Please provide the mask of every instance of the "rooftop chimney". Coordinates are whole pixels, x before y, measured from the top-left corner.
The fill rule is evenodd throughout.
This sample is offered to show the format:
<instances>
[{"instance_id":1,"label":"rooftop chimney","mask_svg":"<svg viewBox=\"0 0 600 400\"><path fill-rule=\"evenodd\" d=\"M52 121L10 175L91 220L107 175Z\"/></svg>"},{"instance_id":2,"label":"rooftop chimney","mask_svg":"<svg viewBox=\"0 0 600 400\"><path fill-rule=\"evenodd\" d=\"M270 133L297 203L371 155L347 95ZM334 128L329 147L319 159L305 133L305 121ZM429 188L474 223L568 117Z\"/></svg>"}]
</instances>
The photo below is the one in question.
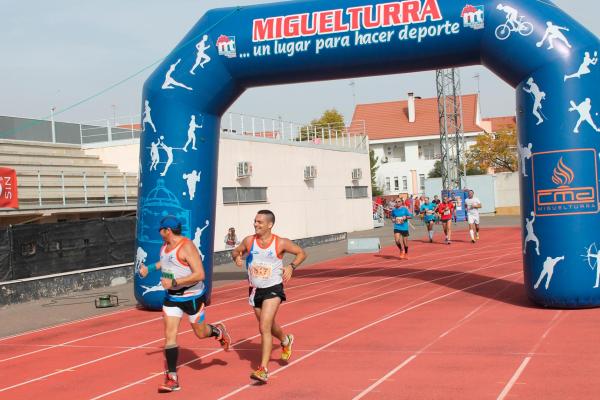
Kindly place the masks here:
<instances>
[{"instance_id":1,"label":"rooftop chimney","mask_svg":"<svg viewBox=\"0 0 600 400\"><path fill-rule=\"evenodd\" d=\"M415 104L415 97L413 92L409 92L408 95L408 117L409 123L414 123L416 119Z\"/></svg>"}]
</instances>

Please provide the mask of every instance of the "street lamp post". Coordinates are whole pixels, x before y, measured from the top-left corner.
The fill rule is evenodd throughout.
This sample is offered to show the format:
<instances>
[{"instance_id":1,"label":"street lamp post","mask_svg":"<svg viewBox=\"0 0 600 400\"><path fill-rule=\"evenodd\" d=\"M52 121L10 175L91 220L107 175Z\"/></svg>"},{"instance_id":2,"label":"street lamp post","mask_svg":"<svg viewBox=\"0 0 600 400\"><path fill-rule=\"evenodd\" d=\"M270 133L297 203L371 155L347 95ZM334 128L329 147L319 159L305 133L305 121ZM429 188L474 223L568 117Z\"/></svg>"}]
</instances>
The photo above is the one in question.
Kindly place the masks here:
<instances>
[{"instance_id":1,"label":"street lamp post","mask_svg":"<svg viewBox=\"0 0 600 400\"><path fill-rule=\"evenodd\" d=\"M51 111L50 115L51 121L51 127L52 139L52 143L56 143L56 134L54 116L54 112L56 108L55 106L52 106L50 111Z\"/></svg>"}]
</instances>

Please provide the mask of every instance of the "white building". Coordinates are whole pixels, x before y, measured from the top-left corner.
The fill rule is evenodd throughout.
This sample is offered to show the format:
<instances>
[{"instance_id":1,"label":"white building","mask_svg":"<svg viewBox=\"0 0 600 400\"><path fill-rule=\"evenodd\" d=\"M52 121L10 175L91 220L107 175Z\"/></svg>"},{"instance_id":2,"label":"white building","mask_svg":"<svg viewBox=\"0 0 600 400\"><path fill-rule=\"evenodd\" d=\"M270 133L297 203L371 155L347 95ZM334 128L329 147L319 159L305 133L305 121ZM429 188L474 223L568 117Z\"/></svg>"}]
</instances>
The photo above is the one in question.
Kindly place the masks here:
<instances>
[{"instance_id":1,"label":"white building","mask_svg":"<svg viewBox=\"0 0 600 400\"><path fill-rule=\"evenodd\" d=\"M353 118L353 124L364 121L366 132L369 137L370 148L379 160L376 180L379 187L383 189L385 195L412 194L424 194L426 178L441 154L437 98L420 99L409 92L407 100L379 103L357 105ZM474 144L477 136L483 132L486 123L482 124L477 95L472 94L462 96L464 135L467 148Z\"/></svg>"},{"instance_id":2,"label":"white building","mask_svg":"<svg viewBox=\"0 0 600 400\"><path fill-rule=\"evenodd\" d=\"M253 234L253 218L258 210L267 208L275 212L277 221L274 231L285 238L298 239L371 229L373 225L369 159L366 137L360 133L350 134L346 131L338 137L321 139L319 131L310 141L298 142L291 133L255 132L228 128L228 131L246 132L242 134L222 133L219 146L217 203L215 227L215 251L223 250L225 246L223 239L229 227L234 227L239 237ZM86 153L98 156L106 163L118 165L121 171L137 173L139 160L139 139L127 141L116 141L86 146ZM263 126L262 121L257 121L256 126ZM252 126L250 119L245 126Z\"/></svg>"}]
</instances>

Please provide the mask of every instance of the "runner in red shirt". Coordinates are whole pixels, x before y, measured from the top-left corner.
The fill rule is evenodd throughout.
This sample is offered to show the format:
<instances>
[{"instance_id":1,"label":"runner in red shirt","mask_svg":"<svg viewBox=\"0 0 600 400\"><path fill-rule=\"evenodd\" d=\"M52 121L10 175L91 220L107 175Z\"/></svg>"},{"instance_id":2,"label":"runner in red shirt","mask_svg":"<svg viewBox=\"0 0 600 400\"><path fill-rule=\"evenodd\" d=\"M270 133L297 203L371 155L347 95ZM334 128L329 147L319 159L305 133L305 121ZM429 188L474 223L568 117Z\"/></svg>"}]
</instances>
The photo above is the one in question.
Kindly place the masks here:
<instances>
[{"instance_id":1,"label":"runner in red shirt","mask_svg":"<svg viewBox=\"0 0 600 400\"><path fill-rule=\"evenodd\" d=\"M451 229L452 219L454 212L455 208L453 203L449 201L448 197L444 195L442 203L437 206L436 211L439 215L441 220L446 238L445 240L446 244L451 244Z\"/></svg>"}]
</instances>

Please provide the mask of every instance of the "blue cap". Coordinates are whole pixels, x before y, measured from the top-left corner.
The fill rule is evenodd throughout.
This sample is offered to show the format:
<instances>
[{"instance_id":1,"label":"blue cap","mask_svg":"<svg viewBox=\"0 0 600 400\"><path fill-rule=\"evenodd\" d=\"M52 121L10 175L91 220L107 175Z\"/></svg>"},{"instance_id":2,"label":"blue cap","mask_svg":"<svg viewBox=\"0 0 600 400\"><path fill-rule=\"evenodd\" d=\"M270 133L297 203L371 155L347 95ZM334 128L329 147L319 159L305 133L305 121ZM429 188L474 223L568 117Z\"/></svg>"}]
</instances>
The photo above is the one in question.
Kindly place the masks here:
<instances>
[{"instance_id":1,"label":"blue cap","mask_svg":"<svg viewBox=\"0 0 600 400\"><path fill-rule=\"evenodd\" d=\"M181 229L181 223L175 216L171 215L166 215L160 222L160 229Z\"/></svg>"}]
</instances>

